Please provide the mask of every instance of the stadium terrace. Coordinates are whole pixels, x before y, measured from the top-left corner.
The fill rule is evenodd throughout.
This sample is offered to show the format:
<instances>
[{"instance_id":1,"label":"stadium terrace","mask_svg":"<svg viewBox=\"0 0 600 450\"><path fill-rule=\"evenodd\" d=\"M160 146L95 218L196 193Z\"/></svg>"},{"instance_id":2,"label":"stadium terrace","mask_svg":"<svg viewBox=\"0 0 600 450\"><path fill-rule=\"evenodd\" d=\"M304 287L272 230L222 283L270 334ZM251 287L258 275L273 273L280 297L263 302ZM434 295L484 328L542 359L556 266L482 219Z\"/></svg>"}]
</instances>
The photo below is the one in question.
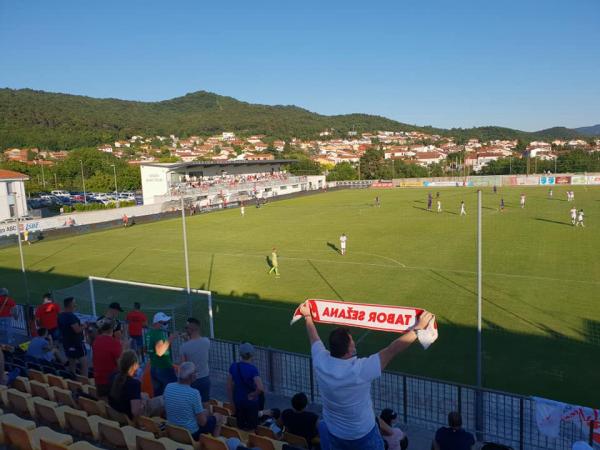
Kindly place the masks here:
<instances>
[{"instance_id":1,"label":"stadium terrace","mask_svg":"<svg viewBox=\"0 0 600 450\"><path fill-rule=\"evenodd\" d=\"M201 206L219 203L228 203L247 200L251 198L263 198L321 188L325 186L325 176L290 176L284 167L297 161L281 159L279 160L232 161L206 161L183 163L141 163L141 173L144 204L150 204L167 201L182 195L196 197Z\"/></svg>"}]
</instances>

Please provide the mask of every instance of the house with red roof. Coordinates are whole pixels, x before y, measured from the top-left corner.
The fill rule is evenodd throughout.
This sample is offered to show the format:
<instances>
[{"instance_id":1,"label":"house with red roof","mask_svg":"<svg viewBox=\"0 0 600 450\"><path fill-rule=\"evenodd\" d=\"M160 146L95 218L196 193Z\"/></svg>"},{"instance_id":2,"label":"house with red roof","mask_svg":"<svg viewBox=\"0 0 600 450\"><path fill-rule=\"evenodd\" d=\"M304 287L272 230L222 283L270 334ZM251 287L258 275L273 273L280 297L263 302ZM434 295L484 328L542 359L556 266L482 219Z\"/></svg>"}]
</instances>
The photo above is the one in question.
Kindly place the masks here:
<instances>
[{"instance_id":1,"label":"house with red roof","mask_svg":"<svg viewBox=\"0 0 600 450\"><path fill-rule=\"evenodd\" d=\"M0 221L26 215L28 211L27 209L26 196L24 182L30 178L27 175L10 170L0 169Z\"/></svg>"}]
</instances>

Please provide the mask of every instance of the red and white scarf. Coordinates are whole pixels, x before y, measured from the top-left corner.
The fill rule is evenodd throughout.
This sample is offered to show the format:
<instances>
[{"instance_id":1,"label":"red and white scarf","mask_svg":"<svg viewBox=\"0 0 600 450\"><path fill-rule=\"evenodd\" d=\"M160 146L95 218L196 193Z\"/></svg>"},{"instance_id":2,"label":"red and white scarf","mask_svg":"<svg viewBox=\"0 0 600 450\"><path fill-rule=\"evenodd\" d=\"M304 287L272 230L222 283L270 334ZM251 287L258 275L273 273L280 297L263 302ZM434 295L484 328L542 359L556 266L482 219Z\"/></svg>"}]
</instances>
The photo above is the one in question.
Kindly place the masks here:
<instances>
[{"instance_id":1,"label":"red and white scarf","mask_svg":"<svg viewBox=\"0 0 600 450\"><path fill-rule=\"evenodd\" d=\"M316 299L307 299L307 304L314 322L344 326L363 328L379 331L402 333L412 330L423 310L418 308L384 305L355 303ZM418 340L427 349L438 337L437 323L433 318L426 329L418 332ZM290 324L292 324L302 318L299 306L295 311Z\"/></svg>"}]
</instances>

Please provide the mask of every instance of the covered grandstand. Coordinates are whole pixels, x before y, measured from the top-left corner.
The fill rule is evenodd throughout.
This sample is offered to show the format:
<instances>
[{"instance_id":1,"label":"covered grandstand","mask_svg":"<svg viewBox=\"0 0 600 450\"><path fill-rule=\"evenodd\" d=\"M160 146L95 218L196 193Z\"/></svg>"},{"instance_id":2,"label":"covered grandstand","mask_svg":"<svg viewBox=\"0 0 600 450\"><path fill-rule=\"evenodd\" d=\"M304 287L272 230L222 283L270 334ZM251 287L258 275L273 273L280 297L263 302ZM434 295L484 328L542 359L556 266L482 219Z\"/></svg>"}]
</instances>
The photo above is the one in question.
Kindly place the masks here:
<instances>
[{"instance_id":1,"label":"covered grandstand","mask_svg":"<svg viewBox=\"0 0 600 450\"><path fill-rule=\"evenodd\" d=\"M203 204L212 204L235 201L239 199L263 198L325 188L325 176L295 176L286 172L285 167L295 162L295 160L279 160L233 161L201 161L182 163L145 163L141 165L141 173L144 204L162 203L181 196L194 197Z\"/></svg>"}]
</instances>

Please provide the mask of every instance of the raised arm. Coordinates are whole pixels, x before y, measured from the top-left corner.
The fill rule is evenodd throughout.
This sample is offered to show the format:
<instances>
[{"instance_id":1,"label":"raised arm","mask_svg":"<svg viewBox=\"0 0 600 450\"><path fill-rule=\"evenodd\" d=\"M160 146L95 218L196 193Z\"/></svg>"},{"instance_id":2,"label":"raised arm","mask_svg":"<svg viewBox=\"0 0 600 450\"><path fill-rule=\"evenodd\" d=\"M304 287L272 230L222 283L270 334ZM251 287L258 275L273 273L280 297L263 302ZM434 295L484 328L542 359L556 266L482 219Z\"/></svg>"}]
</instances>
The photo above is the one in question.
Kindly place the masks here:
<instances>
[{"instance_id":1,"label":"raised arm","mask_svg":"<svg viewBox=\"0 0 600 450\"><path fill-rule=\"evenodd\" d=\"M433 317L433 315L427 311L423 311L416 324L412 330L402 335L379 352L381 366L381 370L384 370L394 357L408 348L417 338L417 331L426 328Z\"/></svg>"},{"instance_id":2,"label":"raised arm","mask_svg":"<svg viewBox=\"0 0 600 450\"><path fill-rule=\"evenodd\" d=\"M306 327L307 333L311 347L316 342L321 340L319 336L311 315L310 310L306 302L300 307L300 313L305 317Z\"/></svg>"}]
</instances>

